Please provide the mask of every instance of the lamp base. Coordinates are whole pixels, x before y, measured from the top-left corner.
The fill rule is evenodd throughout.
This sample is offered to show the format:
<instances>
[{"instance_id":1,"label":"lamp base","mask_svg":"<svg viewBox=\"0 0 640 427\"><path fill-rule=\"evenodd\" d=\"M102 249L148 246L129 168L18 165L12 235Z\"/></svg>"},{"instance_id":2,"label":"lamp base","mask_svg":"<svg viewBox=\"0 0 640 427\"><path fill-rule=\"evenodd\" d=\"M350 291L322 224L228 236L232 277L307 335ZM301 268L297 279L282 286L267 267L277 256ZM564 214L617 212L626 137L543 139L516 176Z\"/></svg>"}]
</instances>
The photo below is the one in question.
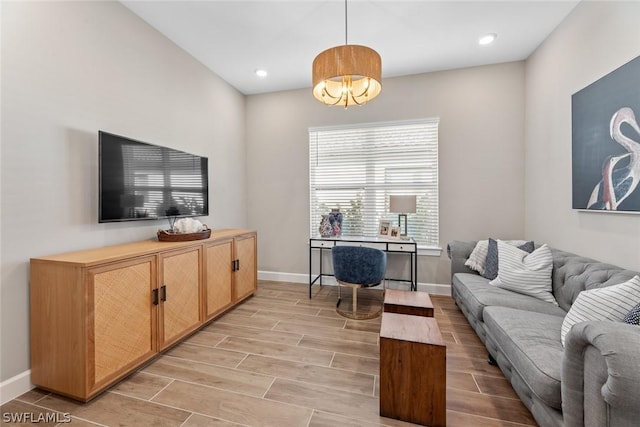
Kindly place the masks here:
<instances>
[{"instance_id":1,"label":"lamp base","mask_svg":"<svg viewBox=\"0 0 640 427\"><path fill-rule=\"evenodd\" d=\"M399 234L402 236L407 236L407 214L399 214L398 217L398 221L401 233ZM404 229L403 231L402 224L402 219L404 219Z\"/></svg>"}]
</instances>

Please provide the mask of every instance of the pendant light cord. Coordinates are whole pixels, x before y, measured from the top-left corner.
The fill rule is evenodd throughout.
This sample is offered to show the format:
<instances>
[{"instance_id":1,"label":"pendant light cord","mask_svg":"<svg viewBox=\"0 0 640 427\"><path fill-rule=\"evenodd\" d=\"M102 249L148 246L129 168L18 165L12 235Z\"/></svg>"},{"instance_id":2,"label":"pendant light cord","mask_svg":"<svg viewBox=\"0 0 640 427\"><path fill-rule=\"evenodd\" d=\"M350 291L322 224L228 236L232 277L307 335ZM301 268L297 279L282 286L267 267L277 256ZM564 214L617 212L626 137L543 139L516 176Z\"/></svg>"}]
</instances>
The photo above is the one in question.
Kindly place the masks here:
<instances>
[{"instance_id":1,"label":"pendant light cord","mask_svg":"<svg viewBox=\"0 0 640 427\"><path fill-rule=\"evenodd\" d=\"M345 0L345 45L348 45L347 32L348 21L347 20L347 0Z\"/></svg>"}]
</instances>

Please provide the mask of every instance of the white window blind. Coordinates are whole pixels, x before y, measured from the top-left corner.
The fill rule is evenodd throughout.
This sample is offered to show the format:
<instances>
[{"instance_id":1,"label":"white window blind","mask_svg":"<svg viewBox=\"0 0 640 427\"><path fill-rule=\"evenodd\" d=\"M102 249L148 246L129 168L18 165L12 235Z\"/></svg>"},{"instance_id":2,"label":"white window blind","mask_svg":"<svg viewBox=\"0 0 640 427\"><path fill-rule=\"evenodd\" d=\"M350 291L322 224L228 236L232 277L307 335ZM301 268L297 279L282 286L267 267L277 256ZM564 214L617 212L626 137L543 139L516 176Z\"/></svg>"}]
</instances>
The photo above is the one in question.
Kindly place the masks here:
<instances>
[{"instance_id":1,"label":"white window blind","mask_svg":"<svg viewBox=\"0 0 640 427\"><path fill-rule=\"evenodd\" d=\"M408 234L423 246L439 246L438 201L438 118L420 120L369 124L341 127L309 128L310 189L310 236L318 235L318 229L323 214L328 214L332 208L339 208L343 215L343 235L360 236L377 236L379 220L390 220L398 226L398 214L389 212L389 195L417 195L416 214L408 214Z\"/></svg>"}]
</instances>

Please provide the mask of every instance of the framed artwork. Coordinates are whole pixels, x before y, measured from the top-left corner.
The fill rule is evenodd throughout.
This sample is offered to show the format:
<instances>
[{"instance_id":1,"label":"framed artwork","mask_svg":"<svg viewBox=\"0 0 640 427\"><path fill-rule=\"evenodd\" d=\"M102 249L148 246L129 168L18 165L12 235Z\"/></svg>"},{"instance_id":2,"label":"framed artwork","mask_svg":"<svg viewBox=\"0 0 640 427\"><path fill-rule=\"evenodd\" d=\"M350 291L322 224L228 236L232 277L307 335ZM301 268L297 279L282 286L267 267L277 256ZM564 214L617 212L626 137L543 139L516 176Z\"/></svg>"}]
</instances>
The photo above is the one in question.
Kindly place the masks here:
<instances>
[{"instance_id":1,"label":"framed artwork","mask_svg":"<svg viewBox=\"0 0 640 427\"><path fill-rule=\"evenodd\" d=\"M378 237L389 237L390 232L391 228L391 221L387 220L380 220L379 225Z\"/></svg>"},{"instance_id":2,"label":"framed artwork","mask_svg":"<svg viewBox=\"0 0 640 427\"><path fill-rule=\"evenodd\" d=\"M640 126L637 121L640 116L640 56L632 60L576 93L572 97L572 209L606 212L625 212L640 213L640 190L638 186L640 179Z\"/></svg>"},{"instance_id":3,"label":"framed artwork","mask_svg":"<svg viewBox=\"0 0 640 427\"><path fill-rule=\"evenodd\" d=\"M398 226L392 226L390 230L390 232L389 237L392 239L400 239L400 227Z\"/></svg>"}]
</instances>

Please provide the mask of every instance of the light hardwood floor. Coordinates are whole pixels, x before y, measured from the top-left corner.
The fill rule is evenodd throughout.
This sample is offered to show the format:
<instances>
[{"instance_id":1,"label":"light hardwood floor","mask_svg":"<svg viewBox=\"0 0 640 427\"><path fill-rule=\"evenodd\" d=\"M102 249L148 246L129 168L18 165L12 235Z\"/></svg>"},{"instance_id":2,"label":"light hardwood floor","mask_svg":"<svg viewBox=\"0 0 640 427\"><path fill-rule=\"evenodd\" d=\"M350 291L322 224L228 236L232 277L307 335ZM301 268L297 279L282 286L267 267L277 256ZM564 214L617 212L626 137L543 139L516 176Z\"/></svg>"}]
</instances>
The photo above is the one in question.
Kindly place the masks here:
<instances>
[{"instance_id":1,"label":"light hardwood floor","mask_svg":"<svg viewBox=\"0 0 640 427\"><path fill-rule=\"evenodd\" d=\"M256 295L87 404L83 404L38 390L33 390L2 406L3 422L5 413L71 413L71 425L86 426L277 426L327 427L346 426L410 426L414 425L379 416L378 385L378 336L380 319L365 321L348 320L335 313L336 287L314 287L314 298L309 300L307 285L260 281ZM447 345L447 426L475 427L537 425L498 368L487 364L486 351L450 297L433 296L435 315Z\"/></svg>"}]
</instances>

